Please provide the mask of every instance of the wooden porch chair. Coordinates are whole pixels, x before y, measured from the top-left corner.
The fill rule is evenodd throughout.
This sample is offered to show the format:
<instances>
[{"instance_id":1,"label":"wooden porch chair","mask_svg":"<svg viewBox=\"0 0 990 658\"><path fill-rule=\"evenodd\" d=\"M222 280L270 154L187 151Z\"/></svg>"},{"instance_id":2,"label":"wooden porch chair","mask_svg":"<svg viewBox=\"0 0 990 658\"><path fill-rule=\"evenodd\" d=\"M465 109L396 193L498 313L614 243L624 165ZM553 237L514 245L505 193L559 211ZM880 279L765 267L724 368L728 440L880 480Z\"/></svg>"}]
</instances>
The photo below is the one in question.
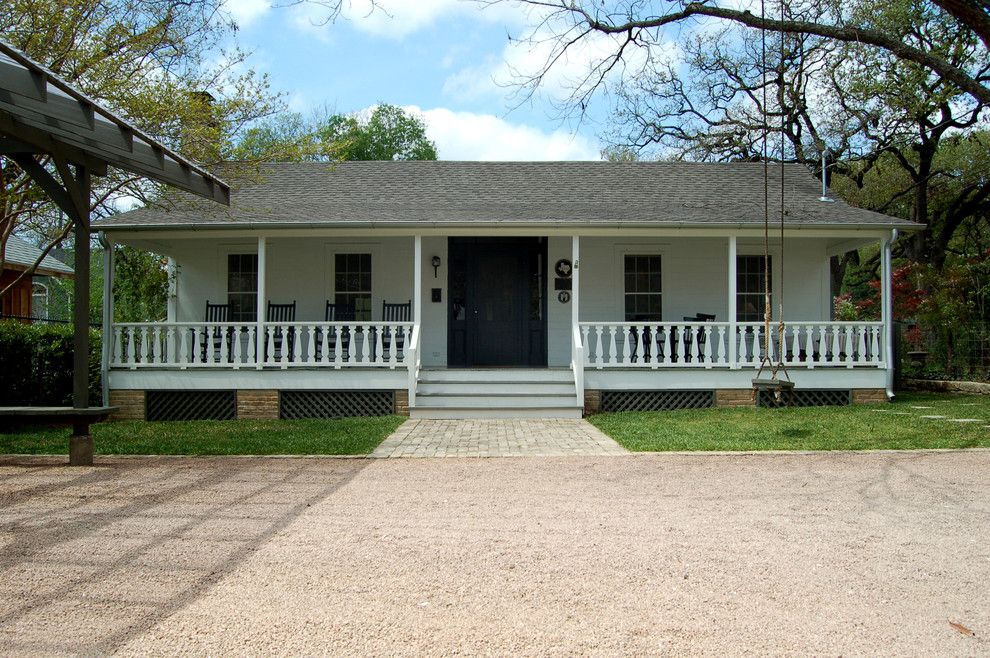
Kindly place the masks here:
<instances>
[{"instance_id":1,"label":"wooden porch chair","mask_svg":"<svg viewBox=\"0 0 990 658\"><path fill-rule=\"evenodd\" d=\"M389 303L383 300L382 316L381 317L382 322L409 322L412 316L411 309L412 304L411 300L405 303ZM383 333L383 355L387 360L389 357L393 338L391 329L386 328ZM405 338L404 333L397 333L394 338L397 359L402 352L404 346Z\"/></svg>"},{"instance_id":2,"label":"wooden porch chair","mask_svg":"<svg viewBox=\"0 0 990 658\"><path fill-rule=\"evenodd\" d=\"M220 361L226 358L227 362L232 360L233 341L234 332L232 327L213 327L208 329L202 334L200 339L201 359L205 364L207 357L214 353L219 354ZM229 304L211 304L207 299L204 317L204 323L224 323L229 321ZM220 354L223 346L223 339L225 333L227 338L227 354Z\"/></svg>"},{"instance_id":3,"label":"wooden porch chair","mask_svg":"<svg viewBox=\"0 0 990 658\"><path fill-rule=\"evenodd\" d=\"M296 316L296 302L284 304L277 304L270 301L267 303L266 322L291 323L295 322ZM284 341L286 352L287 360L291 360L294 352L295 332L295 326L289 326L283 336L283 329L279 327L274 328L273 345L276 358L281 358ZM268 342L266 338L265 343L265 352L267 361Z\"/></svg>"},{"instance_id":4,"label":"wooden porch chair","mask_svg":"<svg viewBox=\"0 0 990 658\"><path fill-rule=\"evenodd\" d=\"M341 344L341 358L345 361L349 360L349 352L351 336L349 328L345 327L341 329L332 327L327 330L326 341L329 359L333 359L335 354L338 336ZM355 320L355 309L353 304L332 303L329 299L326 303L325 322L350 322ZM318 327L315 336L316 344L315 349L316 353L315 358L318 360L322 359L322 349L324 341L323 329Z\"/></svg>"}]
</instances>

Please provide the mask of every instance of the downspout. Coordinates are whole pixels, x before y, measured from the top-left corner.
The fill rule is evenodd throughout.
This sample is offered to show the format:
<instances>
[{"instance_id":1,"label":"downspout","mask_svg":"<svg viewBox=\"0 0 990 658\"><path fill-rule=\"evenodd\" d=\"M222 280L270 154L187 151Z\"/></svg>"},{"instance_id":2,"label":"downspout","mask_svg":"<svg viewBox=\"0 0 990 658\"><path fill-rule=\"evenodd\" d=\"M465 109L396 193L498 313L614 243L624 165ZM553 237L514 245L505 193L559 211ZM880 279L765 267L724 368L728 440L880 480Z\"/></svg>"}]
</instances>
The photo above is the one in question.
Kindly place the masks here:
<instances>
[{"instance_id":1,"label":"downspout","mask_svg":"<svg viewBox=\"0 0 990 658\"><path fill-rule=\"evenodd\" d=\"M103 297L102 320L101 355L101 378L102 400L103 406L109 406L109 365L113 336L112 326L113 308L112 287L114 272L113 244L101 230L98 234L99 242L104 250L103 257Z\"/></svg>"}]
</instances>

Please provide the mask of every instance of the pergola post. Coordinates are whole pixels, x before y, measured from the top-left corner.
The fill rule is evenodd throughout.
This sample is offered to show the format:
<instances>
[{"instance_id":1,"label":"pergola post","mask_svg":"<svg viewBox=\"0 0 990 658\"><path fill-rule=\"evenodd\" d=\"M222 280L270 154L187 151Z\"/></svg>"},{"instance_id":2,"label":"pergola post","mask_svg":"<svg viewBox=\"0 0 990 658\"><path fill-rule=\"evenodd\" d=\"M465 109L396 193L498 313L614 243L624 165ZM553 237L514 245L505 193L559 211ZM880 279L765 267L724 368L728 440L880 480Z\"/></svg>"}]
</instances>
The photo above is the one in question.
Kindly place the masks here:
<instances>
[{"instance_id":1,"label":"pergola post","mask_svg":"<svg viewBox=\"0 0 990 658\"><path fill-rule=\"evenodd\" d=\"M78 200L83 202L85 207L77 207L74 229L74 268L75 272L73 314L74 335L73 340L73 408L86 410L89 406L89 322L90 270L90 240L89 219L90 175L86 166L76 165L76 181ZM89 429L89 419L81 414L73 421L73 429L70 439L70 465L93 465L93 444ZM72 186L72 180L64 180L66 187Z\"/></svg>"}]
</instances>

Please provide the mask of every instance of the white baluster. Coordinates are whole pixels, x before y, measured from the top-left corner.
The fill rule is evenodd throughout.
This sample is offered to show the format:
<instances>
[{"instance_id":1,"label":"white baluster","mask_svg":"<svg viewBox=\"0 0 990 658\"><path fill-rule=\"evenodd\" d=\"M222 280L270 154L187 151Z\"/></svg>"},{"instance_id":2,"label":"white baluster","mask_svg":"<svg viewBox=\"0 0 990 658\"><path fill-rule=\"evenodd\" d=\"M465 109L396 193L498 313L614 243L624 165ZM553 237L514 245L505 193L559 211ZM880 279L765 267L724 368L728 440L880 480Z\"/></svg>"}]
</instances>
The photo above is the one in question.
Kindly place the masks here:
<instances>
[{"instance_id":1,"label":"white baluster","mask_svg":"<svg viewBox=\"0 0 990 658\"><path fill-rule=\"evenodd\" d=\"M852 368L854 363L854 343L853 336L855 328L849 325L845 330L845 355L846 353L845 361L848 368Z\"/></svg>"},{"instance_id":2,"label":"white baluster","mask_svg":"<svg viewBox=\"0 0 990 658\"><path fill-rule=\"evenodd\" d=\"M119 365L121 364L122 338L122 330L120 326L115 326L113 332L113 360L114 364Z\"/></svg>"},{"instance_id":3,"label":"white baluster","mask_svg":"<svg viewBox=\"0 0 990 658\"><path fill-rule=\"evenodd\" d=\"M146 326L140 328L140 344L139 348L140 354L140 362L142 365L146 365L148 361L149 346L148 345L148 329Z\"/></svg>"},{"instance_id":4,"label":"white baluster","mask_svg":"<svg viewBox=\"0 0 990 658\"><path fill-rule=\"evenodd\" d=\"M635 332L632 326L628 325L619 327L621 347L621 353L620 358L623 365L630 365L632 354L635 348Z\"/></svg>"},{"instance_id":5,"label":"white baluster","mask_svg":"<svg viewBox=\"0 0 990 658\"><path fill-rule=\"evenodd\" d=\"M710 369L714 366L712 355L713 357L713 350L711 342L712 338L712 330L710 326L706 325L699 328L699 332L704 332L705 338L703 352L704 363L706 368Z\"/></svg>"},{"instance_id":6,"label":"white baluster","mask_svg":"<svg viewBox=\"0 0 990 658\"><path fill-rule=\"evenodd\" d=\"M881 361L880 329L880 328L875 325L872 329L872 352L871 356L873 364L879 364Z\"/></svg>"},{"instance_id":7,"label":"white baluster","mask_svg":"<svg viewBox=\"0 0 990 658\"><path fill-rule=\"evenodd\" d=\"M373 360L376 364L380 364L384 363L384 338L386 330L390 332L390 338L389 351L392 352L396 351L398 337L394 326L382 324L374 331L375 341L375 348L373 352Z\"/></svg>"},{"instance_id":8,"label":"white baluster","mask_svg":"<svg viewBox=\"0 0 990 658\"><path fill-rule=\"evenodd\" d=\"M801 349L800 338L801 330L800 326L795 326L791 329L792 333L791 362L798 363L801 361L800 356Z\"/></svg>"},{"instance_id":9,"label":"white baluster","mask_svg":"<svg viewBox=\"0 0 990 658\"><path fill-rule=\"evenodd\" d=\"M178 334L178 338L179 348L176 359L175 359L182 369L185 369L189 361L189 353L188 348L189 332L184 328L177 328Z\"/></svg>"},{"instance_id":10,"label":"white baluster","mask_svg":"<svg viewBox=\"0 0 990 658\"><path fill-rule=\"evenodd\" d=\"M599 323L596 327L596 342L595 359L599 369L600 369L605 361L603 351L603 339L602 341L603 326Z\"/></svg>"},{"instance_id":11,"label":"white baluster","mask_svg":"<svg viewBox=\"0 0 990 658\"><path fill-rule=\"evenodd\" d=\"M299 363L302 359L302 349L303 325L286 325L286 339L288 340L290 333L292 337L291 346L290 361L294 363Z\"/></svg>"},{"instance_id":12,"label":"white baluster","mask_svg":"<svg viewBox=\"0 0 990 658\"><path fill-rule=\"evenodd\" d=\"M281 337L282 339L279 357L279 363L282 369L286 369L290 360L289 341L289 325L285 324L277 325L281 331Z\"/></svg>"},{"instance_id":13,"label":"white baluster","mask_svg":"<svg viewBox=\"0 0 990 658\"><path fill-rule=\"evenodd\" d=\"M738 336L732 338L738 341L737 350L737 359L738 363L743 364L747 363L748 359L746 351L746 347L747 325L737 325Z\"/></svg>"},{"instance_id":14,"label":"white baluster","mask_svg":"<svg viewBox=\"0 0 990 658\"><path fill-rule=\"evenodd\" d=\"M683 325L671 329L671 336L672 340L676 345L677 364L682 366L685 362L686 351L685 346L685 329Z\"/></svg>"},{"instance_id":15,"label":"white baluster","mask_svg":"<svg viewBox=\"0 0 990 658\"><path fill-rule=\"evenodd\" d=\"M232 339L231 352L231 360L233 365L233 369L239 369L242 361L242 327L235 325L232 328L231 341Z\"/></svg>"},{"instance_id":16,"label":"white baluster","mask_svg":"<svg viewBox=\"0 0 990 658\"><path fill-rule=\"evenodd\" d=\"M275 361L275 341L274 339L275 327L270 325L266 325L262 328L265 333L265 340L267 347L265 358L264 360L267 366L269 364L274 365L278 362Z\"/></svg>"},{"instance_id":17,"label":"white baluster","mask_svg":"<svg viewBox=\"0 0 990 658\"><path fill-rule=\"evenodd\" d=\"M152 331L152 356L154 364L162 364L162 358L161 328L156 325Z\"/></svg>"},{"instance_id":18,"label":"white baluster","mask_svg":"<svg viewBox=\"0 0 990 658\"><path fill-rule=\"evenodd\" d=\"M200 336L200 326L193 327L192 340L191 363L195 365L201 362L200 346L202 342Z\"/></svg>"},{"instance_id":19,"label":"white baluster","mask_svg":"<svg viewBox=\"0 0 990 658\"><path fill-rule=\"evenodd\" d=\"M840 359L841 346L840 343L841 339L839 327L837 326L831 326L832 340L831 352L832 356L830 360L831 363L837 363Z\"/></svg>"},{"instance_id":20,"label":"white baluster","mask_svg":"<svg viewBox=\"0 0 990 658\"><path fill-rule=\"evenodd\" d=\"M816 361L814 357L815 350L814 345L814 338L813 334L814 330L812 325L805 325L805 363L809 368L813 369L815 365Z\"/></svg>"},{"instance_id":21,"label":"white baluster","mask_svg":"<svg viewBox=\"0 0 990 658\"><path fill-rule=\"evenodd\" d=\"M726 365L726 327L720 325L718 328L718 342L716 356L718 365Z\"/></svg>"},{"instance_id":22,"label":"white baluster","mask_svg":"<svg viewBox=\"0 0 990 658\"><path fill-rule=\"evenodd\" d=\"M857 363L865 363L867 360L867 327L862 325L857 327L858 341L858 346L856 360Z\"/></svg>"},{"instance_id":23,"label":"white baluster","mask_svg":"<svg viewBox=\"0 0 990 658\"><path fill-rule=\"evenodd\" d=\"M609 325L609 363L614 365L617 361L616 340L616 325Z\"/></svg>"},{"instance_id":24,"label":"white baluster","mask_svg":"<svg viewBox=\"0 0 990 658\"><path fill-rule=\"evenodd\" d=\"M127 350L127 362L131 369L136 369L135 340L135 328L131 327L127 327L127 339L128 343Z\"/></svg>"},{"instance_id":25,"label":"white baluster","mask_svg":"<svg viewBox=\"0 0 990 658\"><path fill-rule=\"evenodd\" d=\"M354 327L339 325L335 329L335 336L334 357L333 361L336 369L340 368L343 362L344 354L343 340L346 335L349 341L348 346L349 353L347 354L349 360L353 360L356 339Z\"/></svg>"},{"instance_id":26,"label":"white baluster","mask_svg":"<svg viewBox=\"0 0 990 658\"><path fill-rule=\"evenodd\" d=\"M316 325L309 325L300 328L300 335L302 334L302 330L305 329L307 336L307 352L306 363L313 366L316 362Z\"/></svg>"},{"instance_id":27,"label":"white baluster","mask_svg":"<svg viewBox=\"0 0 990 658\"><path fill-rule=\"evenodd\" d=\"M254 355L250 362L251 363L256 365L258 361L257 346L257 336L256 325L253 324L248 326L248 348L247 355Z\"/></svg>"}]
</instances>

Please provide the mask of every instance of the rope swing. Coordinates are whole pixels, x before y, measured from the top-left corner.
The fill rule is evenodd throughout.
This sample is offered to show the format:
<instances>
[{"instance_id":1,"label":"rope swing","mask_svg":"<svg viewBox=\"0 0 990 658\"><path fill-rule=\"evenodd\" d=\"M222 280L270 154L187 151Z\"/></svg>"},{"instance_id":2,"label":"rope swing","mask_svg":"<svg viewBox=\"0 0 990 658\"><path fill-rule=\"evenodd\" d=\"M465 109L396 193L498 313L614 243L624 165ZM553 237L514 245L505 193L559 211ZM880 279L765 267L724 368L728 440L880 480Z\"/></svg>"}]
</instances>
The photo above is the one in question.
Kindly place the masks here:
<instances>
[{"instance_id":1,"label":"rope swing","mask_svg":"<svg viewBox=\"0 0 990 658\"><path fill-rule=\"evenodd\" d=\"M761 62L762 66L763 118L762 126L763 136L762 151L764 186L764 309L763 348L759 369L756 376L752 381L754 401L761 390L771 392L777 402L790 403L790 395L784 400L784 393L792 391L795 385L790 379L785 366L785 331L783 297L785 196L784 180L785 168L784 164L785 150L784 134L786 127L783 109L784 46L784 34L780 34L780 57L778 77L780 104L780 214L779 219L780 241L781 278L778 299L777 347L776 354L772 353L771 329L773 321L773 313L770 283L771 278L769 237L770 233L769 182L768 138L769 134L767 86L767 47L765 26L761 26ZM765 0L761 0L761 18L765 18L766 13ZM781 21L785 19L783 2L780 3ZM769 376L763 375L769 368Z\"/></svg>"}]
</instances>

